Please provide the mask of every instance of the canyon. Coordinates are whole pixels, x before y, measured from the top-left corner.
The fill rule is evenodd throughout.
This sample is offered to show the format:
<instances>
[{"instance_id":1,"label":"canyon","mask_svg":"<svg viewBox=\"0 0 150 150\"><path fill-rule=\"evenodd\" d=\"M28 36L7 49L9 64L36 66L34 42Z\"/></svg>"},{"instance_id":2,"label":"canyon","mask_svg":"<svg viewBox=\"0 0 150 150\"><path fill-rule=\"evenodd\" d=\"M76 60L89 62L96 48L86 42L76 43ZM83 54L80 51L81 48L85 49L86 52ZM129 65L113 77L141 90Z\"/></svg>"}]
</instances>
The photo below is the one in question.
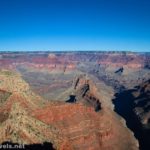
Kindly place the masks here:
<instances>
[{"instance_id":1,"label":"canyon","mask_svg":"<svg viewBox=\"0 0 150 150\"><path fill-rule=\"evenodd\" d=\"M0 52L0 134L0 143L8 142L22 144L28 146L34 144L41 144L48 141L51 148L59 150L118 150L146 150L150 146L142 143L141 136L145 139L149 136L144 136L143 131L149 134L150 122L150 76L150 53L116 52L68 52L50 52ZM131 125L132 119L129 118L129 113L133 115L137 123ZM137 124L139 124L139 128L135 129ZM128 97L129 91L131 96Z\"/></svg>"}]
</instances>

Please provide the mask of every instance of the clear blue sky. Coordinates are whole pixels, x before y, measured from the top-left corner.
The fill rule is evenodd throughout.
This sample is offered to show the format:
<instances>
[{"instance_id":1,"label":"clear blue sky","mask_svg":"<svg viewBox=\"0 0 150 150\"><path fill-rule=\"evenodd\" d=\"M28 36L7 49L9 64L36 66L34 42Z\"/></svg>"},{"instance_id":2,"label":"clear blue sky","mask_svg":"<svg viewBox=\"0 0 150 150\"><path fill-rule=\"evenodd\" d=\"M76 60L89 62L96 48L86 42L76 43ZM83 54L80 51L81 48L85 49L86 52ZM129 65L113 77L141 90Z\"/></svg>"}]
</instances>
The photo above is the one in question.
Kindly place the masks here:
<instances>
[{"instance_id":1,"label":"clear blue sky","mask_svg":"<svg viewBox=\"0 0 150 150\"><path fill-rule=\"evenodd\" d=\"M150 0L0 0L0 50L129 50L146 51L150 51Z\"/></svg>"}]
</instances>

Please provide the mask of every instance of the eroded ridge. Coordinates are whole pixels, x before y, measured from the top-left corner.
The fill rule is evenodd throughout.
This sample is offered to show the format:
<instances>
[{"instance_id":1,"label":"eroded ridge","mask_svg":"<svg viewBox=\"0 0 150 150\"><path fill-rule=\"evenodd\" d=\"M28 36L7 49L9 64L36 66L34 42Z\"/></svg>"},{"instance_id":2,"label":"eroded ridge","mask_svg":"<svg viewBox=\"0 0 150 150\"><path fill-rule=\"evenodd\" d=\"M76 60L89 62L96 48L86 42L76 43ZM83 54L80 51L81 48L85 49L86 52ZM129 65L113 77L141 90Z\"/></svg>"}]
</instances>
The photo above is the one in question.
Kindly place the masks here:
<instances>
[{"instance_id":1,"label":"eroded ridge","mask_svg":"<svg viewBox=\"0 0 150 150\"><path fill-rule=\"evenodd\" d=\"M43 100L41 97L32 92L28 84L22 79L20 75L15 73L9 72L9 75L5 76L3 70L0 75L1 81L1 90L11 93L9 96L4 92L2 97L5 97L5 101L3 101L0 107L0 113L2 117L0 124L0 133L1 131L0 143L7 141L15 143L34 144L48 142L52 143L54 148L59 150L90 149L96 150L99 149L127 149L138 149L138 144L134 137L127 128L123 126L123 125L119 119L111 109L110 110L104 109L105 104L100 110L96 112L94 107L95 101L101 100L96 93L96 88L92 82L83 77L79 81L75 91L74 91L77 96L77 99L81 97L82 99L72 104L64 102L56 101L51 101L51 102ZM9 84L12 82L14 84Z\"/></svg>"}]
</instances>

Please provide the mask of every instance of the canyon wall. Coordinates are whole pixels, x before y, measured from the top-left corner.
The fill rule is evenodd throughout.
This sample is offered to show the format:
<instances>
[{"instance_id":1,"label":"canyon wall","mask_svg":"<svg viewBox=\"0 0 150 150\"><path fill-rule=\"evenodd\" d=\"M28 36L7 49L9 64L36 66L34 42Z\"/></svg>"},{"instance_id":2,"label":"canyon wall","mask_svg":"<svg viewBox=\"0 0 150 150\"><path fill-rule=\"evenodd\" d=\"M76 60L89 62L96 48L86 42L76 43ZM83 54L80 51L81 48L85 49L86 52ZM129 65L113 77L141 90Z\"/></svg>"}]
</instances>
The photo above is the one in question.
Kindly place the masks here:
<instances>
[{"instance_id":1,"label":"canyon wall","mask_svg":"<svg viewBox=\"0 0 150 150\"><path fill-rule=\"evenodd\" d=\"M86 105L79 100L75 103L57 102L47 102L45 101L30 90L30 88L26 82L21 79L21 76L10 71L8 71L6 76L6 70L0 72L1 87L1 94L4 99L1 103L0 108L1 119L0 126L0 130L1 134L0 141L2 143L6 141L10 141L16 143L32 144L39 143L48 142L52 143L54 148L62 150L81 149L91 149L95 150L100 149L108 149L123 150L129 149L133 150L138 149L138 143L135 139L133 135L122 123L119 117L110 109L104 109L104 105L97 113L92 105ZM96 98L103 104L103 100L96 94L96 88L93 82L86 79L82 78L77 85L78 93L80 88L82 89L84 85L88 83L90 87L90 90L84 98L86 101L87 97L92 99Z\"/></svg>"}]
</instances>

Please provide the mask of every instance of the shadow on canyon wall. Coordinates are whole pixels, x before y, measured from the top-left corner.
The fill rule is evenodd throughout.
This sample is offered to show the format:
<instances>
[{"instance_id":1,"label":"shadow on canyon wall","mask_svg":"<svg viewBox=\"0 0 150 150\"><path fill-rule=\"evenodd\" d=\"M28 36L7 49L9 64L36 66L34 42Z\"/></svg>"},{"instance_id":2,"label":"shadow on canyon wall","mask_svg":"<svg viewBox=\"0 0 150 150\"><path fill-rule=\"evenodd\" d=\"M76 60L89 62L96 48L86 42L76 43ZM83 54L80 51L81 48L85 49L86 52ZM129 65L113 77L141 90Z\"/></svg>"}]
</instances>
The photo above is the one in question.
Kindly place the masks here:
<instances>
[{"instance_id":1,"label":"shadow on canyon wall","mask_svg":"<svg viewBox=\"0 0 150 150\"><path fill-rule=\"evenodd\" d=\"M116 93L115 96L117 98L113 99L113 102L115 106L115 111L126 120L126 123L127 127L131 129L134 133L135 137L139 140L140 150L150 150L150 140L149 142L150 136L150 130L144 130L133 110L135 105L134 103L134 99L135 99L132 94L132 92L135 90L134 89L130 90L126 90L120 93Z\"/></svg>"},{"instance_id":2,"label":"shadow on canyon wall","mask_svg":"<svg viewBox=\"0 0 150 150\"><path fill-rule=\"evenodd\" d=\"M70 98L65 102L71 103L75 103L76 101L76 96L74 95L70 95Z\"/></svg>"}]
</instances>

